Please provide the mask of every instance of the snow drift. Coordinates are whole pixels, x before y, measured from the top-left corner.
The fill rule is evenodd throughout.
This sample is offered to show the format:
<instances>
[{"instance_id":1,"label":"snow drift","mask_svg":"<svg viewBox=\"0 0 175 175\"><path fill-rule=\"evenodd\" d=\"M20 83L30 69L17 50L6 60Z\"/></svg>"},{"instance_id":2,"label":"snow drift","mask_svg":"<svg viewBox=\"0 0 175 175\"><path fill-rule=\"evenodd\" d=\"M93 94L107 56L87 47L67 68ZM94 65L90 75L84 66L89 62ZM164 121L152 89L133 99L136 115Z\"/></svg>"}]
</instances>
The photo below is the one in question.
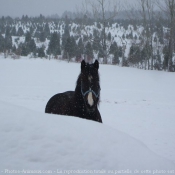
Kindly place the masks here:
<instances>
[{"instance_id":1,"label":"snow drift","mask_svg":"<svg viewBox=\"0 0 175 175\"><path fill-rule=\"evenodd\" d=\"M107 171L123 171L122 175L127 172L134 173L136 170L140 172L148 170L152 172L156 170L164 170L168 175L168 171L173 170L174 166L171 162L164 159L158 156L151 151L141 142L115 129L112 129L104 124L100 124L96 122L85 120L79 118L64 116L44 114L6 103L0 101L0 131L1 135L0 154L0 167L1 171L14 170L49 170L54 173L58 173L58 171L71 170L78 171L76 170L87 171L98 171L100 170L107 173Z\"/></svg>"}]
</instances>

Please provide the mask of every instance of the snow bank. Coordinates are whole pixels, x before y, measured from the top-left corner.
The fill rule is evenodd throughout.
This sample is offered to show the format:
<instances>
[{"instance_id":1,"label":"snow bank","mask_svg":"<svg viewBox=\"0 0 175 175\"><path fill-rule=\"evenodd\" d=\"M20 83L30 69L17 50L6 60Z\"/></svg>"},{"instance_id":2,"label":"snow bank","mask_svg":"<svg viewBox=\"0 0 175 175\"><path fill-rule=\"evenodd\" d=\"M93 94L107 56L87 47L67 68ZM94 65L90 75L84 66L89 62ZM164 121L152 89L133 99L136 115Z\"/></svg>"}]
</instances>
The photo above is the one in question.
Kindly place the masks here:
<instances>
[{"instance_id":1,"label":"snow bank","mask_svg":"<svg viewBox=\"0 0 175 175\"><path fill-rule=\"evenodd\" d=\"M95 122L72 117L44 114L13 105L4 102L0 102L0 131L1 135L0 154L0 170L2 175L13 170L23 172L26 170L36 170L44 172L49 170L52 174L56 174L65 170L75 170L71 172L85 172L90 171L93 175L100 171L107 175L109 170L115 172L115 171L122 172L122 174L134 174L134 172L149 171L153 174L157 170L166 172L163 174L170 174L167 172L174 169L174 164L158 156L147 148L144 144L124 133L109 127L104 124L100 124ZM83 173L75 173L78 174L85 174Z\"/></svg>"}]
</instances>

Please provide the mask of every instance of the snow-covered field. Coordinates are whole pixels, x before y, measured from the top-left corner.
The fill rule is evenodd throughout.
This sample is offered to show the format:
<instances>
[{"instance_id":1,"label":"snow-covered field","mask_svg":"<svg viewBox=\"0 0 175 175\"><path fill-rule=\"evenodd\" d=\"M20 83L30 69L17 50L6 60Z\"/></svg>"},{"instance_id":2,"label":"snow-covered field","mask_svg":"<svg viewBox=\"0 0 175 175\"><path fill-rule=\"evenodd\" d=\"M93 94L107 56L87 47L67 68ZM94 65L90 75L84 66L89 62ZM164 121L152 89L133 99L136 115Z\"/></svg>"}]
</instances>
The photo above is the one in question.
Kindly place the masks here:
<instances>
[{"instance_id":1,"label":"snow-covered field","mask_svg":"<svg viewBox=\"0 0 175 175\"><path fill-rule=\"evenodd\" d=\"M0 174L5 174L9 173L14 174L19 173L24 175L28 169L35 174L40 173L44 174L48 173L53 174L64 173L85 174L89 173L96 174L175 174L175 90L174 92L175 82L174 73L141 70L133 68L122 68L117 66L105 65L100 65L101 91L101 102L99 107L103 120L103 124L98 123L73 117L44 114L45 106L50 97L56 93L74 89L76 80L80 71L80 63L69 63L62 61L55 60L37 59L22 58L18 60L5 59L0 55Z\"/></svg>"}]
</instances>

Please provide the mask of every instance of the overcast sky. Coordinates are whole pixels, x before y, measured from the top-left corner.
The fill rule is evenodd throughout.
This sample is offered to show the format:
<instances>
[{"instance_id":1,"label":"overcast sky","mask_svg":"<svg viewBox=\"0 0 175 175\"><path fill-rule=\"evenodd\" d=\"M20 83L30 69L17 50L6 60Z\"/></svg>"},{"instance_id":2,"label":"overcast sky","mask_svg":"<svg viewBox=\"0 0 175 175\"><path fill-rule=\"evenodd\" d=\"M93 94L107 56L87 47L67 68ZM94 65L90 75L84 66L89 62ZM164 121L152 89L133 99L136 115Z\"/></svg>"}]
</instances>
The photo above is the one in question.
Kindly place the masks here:
<instances>
[{"instance_id":1,"label":"overcast sky","mask_svg":"<svg viewBox=\"0 0 175 175\"><path fill-rule=\"evenodd\" d=\"M78 4L82 4L82 1L84 0L0 0L0 16L6 16L21 17L22 15L35 16L42 14L46 16L55 14L62 15L63 12L67 10L68 11L76 11L76 7Z\"/></svg>"},{"instance_id":2,"label":"overcast sky","mask_svg":"<svg viewBox=\"0 0 175 175\"><path fill-rule=\"evenodd\" d=\"M34 16L38 16L41 14L45 16L51 15L55 14L62 15L64 11L76 11L76 6L80 7L82 3L85 0L0 0L0 17L3 16L21 17L23 15ZM136 0L129 0L130 2ZM124 2L126 0L121 0L122 3L122 1ZM112 0L108 0L110 1Z\"/></svg>"}]
</instances>

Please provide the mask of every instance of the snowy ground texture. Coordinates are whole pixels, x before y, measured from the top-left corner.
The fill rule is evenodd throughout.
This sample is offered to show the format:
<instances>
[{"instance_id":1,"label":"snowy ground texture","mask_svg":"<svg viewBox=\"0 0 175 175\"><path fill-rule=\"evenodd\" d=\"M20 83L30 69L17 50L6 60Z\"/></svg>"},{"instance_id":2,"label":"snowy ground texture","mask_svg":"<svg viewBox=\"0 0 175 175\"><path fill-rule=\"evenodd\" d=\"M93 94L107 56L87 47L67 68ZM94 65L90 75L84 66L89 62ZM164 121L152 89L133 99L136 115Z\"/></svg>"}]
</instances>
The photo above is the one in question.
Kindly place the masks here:
<instances>
[{"instance_id":1,"label":"snowy ground texture","mask_svg":"<svg viewBox=\"0 0 175 175\"><path fill-rule=\"evenodd\" d=\"M0 55L0 174L26 174L26 172L36 174L59 174L140 174L175 174L175 90L174 92L175 82L174 73L141 70L133 68L122 68L117 66L105 65L100 65L101 91L101 99L100 110L104 124L72 117L44 114L45 106L50 97L56 93L74 89L76 80L80 71L80 63L68 63L63 61L53 60L22 58L18 60L5 59Z\"/></svg>"}]
</instances>

